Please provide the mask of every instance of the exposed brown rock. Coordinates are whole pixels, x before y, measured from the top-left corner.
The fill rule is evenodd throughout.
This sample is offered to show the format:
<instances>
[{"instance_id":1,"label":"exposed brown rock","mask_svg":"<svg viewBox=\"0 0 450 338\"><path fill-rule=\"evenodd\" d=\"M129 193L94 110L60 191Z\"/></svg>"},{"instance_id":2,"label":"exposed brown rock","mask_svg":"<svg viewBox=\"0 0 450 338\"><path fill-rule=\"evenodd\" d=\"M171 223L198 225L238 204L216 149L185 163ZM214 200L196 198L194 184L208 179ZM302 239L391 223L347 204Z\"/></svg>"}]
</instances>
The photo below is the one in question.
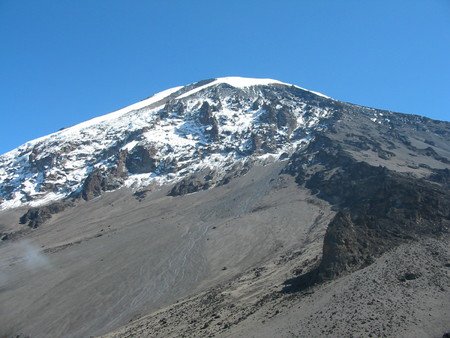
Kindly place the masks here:
<instances>
[{"instance_id":1,"label":"exposed brown rock","mask_svg":"<svg viewBox=\"0 0 450 338\"><path fill-rule=\"evenodd\" d=\"M64 210L68 207L73 205L73 203L69 201L64 201L60 202L56 202L45 206L40 207L30 208L25 214L21 216L20 221L21 224L27 224L31 228L37 228L52 217L52 215L60 212Z\"/></svg>"},{"instance_id":2,"label":"exposed brown rock","mask_svg":"<svg viewBox=\"0 0 450 338\"><path fill-rule=\"evenodd\" d=\"M141 145L135 147L127 154L125 162L126 167L130 173L134 174L149 173L155 170L157 165L157 162L155 158L156 150L154 147L150 146L145 147Z\"/></svg>"},{"instance_id":3,"label":"exposed brown rock","mask_svg":"<svg viewBox=\"0 0 450 338\"><path fill-rule=\"evenodd\" d=\"M200 172L191 175L187 177L176 183L170 191L168 195L171 196L179 196L207 189L216 183L214 176L214 172L204 173L205 172Z\"/></svg>"},{"instance_id":4,"label":"exposed brown rock","mask_svg":"<svg viewBox=\"0 0 450 338\"><path fill-rule=\"evenodd\" d=\"M199 123L205 126L205 134L209 136L212 141L218 141L219 137L218 120L214 117L213 112L216 109L210 105L205 101L200 108L198 114L198 119Z\"/></svg>"},{"instance_id":5,"label":"exposed brown rock","mask_svg":"<svg viewBox=\"0 0 450 338\"><path fill-rule=\"evenodd\" d=\"M81 188L81 197L87 201L99 196L105 191L117 189L121 186L122 182L121 177L116 176L121 173L114 171L104 171L100 169L96 168L88 175L83 184Z\"/></svg>"}]
</instances>

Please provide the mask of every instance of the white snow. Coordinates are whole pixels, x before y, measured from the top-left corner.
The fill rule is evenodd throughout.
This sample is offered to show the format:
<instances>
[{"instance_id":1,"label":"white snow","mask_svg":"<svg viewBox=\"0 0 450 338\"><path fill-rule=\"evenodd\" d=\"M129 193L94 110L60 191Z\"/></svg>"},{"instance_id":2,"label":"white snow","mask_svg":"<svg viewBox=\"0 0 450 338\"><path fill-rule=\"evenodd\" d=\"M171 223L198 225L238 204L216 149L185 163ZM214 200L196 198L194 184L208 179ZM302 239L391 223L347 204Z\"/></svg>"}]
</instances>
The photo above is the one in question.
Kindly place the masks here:
<instances>
[{"instance_id":1,"label":"white snow","mask_svg":"<svg viewBox=\"0 0 450 338\"><path fill-rule=\"evenodd\" d=\"M181 99L192 95L204 89L220 84L228 84L236 88L242 88L260 85L279 84L285 84L277 80L269 79L248 78L238 77L221 77L223 78L218 78L207 84L202 86L200 86L177 97L177 99Z\"/></svg>"},{"instance_id":2,"label":"white snow","mask_svg":"<svg viewBox=\"0 0 450 338\"><path fill-rule=\"evenodd\" d=\"M121 150L126 150L130 151L140 142L136 141L132 141L130 142L121 148Z\"/></svg>"},{"instance_id":3,"label":"white snow","mask_svg":"<svg viewBox=\"0 0 450 338\"><path fill-rule=\"evenodd\" d=\"M64 136L73 133L78 132L91 126L116 119L127 113L146 107L150 105L158 102L179 90L184 86L178 86L160 92L155 94L149 98L107 114L91 119L73 126L51 134L38 138L32 140L19 147L28 147L32 146L53 136ZM17 149L15 149L10 152L13 152ZM8 154L6 152L3 156Z\"/></svg>"},{"instance_id":4,"label":"white snow","mask_svg":"<svg viewBox=\"0 0 450 338\"><path fill-rule=\"evenodd\" d=\"M184 86L180 86L171 88L155 94L149 98L123 108L105 115L100 116L89 120L64 130L61 132L71 132L79 130L90 126L96 124L111 120L116 119L125 114L148 106L162 100L162 99L181 89Z\"/></svg>"},{"instance_id":5,"label":"white snow","mask_svg":"<svg viewBox=\"0 0 450 338\"><path fill-rule=\"evenodd\" d=\"M306 89L298 86L282 82L277 80L264 78L255 78L233 77L222 77L216 79L208 84L198 87L192 90L177 97L177 99L181 99L192 95L207 88L220 84L227 84L236 88L244 88L253 86L264 85L277 84L289 86L295 86L295 87L303 90L308 91L322 97L326 98L330 98L324 94Z\"/></svg>"},{"instance_id":6,"label":"white snow","mask_svg":"<svg viewBox=\"0 0 450 338\"><path fill-rule=\"evenodd\" d=\"M324 97L322 98L332 99L332 98L323 94L319 92L306 89L296 85L293 85L296 87L305 91L307 91L319 96Z\"/></svg>"},{"instance_id":7,"label":"white snow","mask_svg":"<svg viewBox=\"0 0 450 338\"><path fill-rule=\"evenodd\" d=\"M230 85L236 88L242 88L260 85L280 84L289 85L287 84L277 80L264 78L255 78L233 77L223 77L221 78L217 78L215 82L218 84L219 83L225 83Z\"/></svg>"},{"instance_id":8,"label":"white snow","mask_svg":"<svg viewBox=\"0 0 450 338\"><path fill-rule=\"evenodd\" d=\"M33 206L45 204L62 198L79 189L92 167L101 168L108 168L114 165L114 157L101 157L107 150L120 144L120 149L131 151L138 145L150 145L156 149L155 159L161 166L151 173L129 176L124 184L135 189L150 184L163 184L176 181L202 168L211 168L222 174L238 161L250 160L242 155L251 147L251 133L271 127L258 121L263 110L252 108L252 103L258 98L264 99L259 91L247 90L252 99L242 101L239 105L233 100L208 96L209 91L202 90L223 83L245 90L253 86L275 84L292 86L276 80L235 77L217 78L210 83L178 96L174 100L190 97L183 101L184 113L168 112L170 117L160 118L159 112L164 108L165 102L157 103L184 87L175 87L156 94L149 98L106 115L98 117L63 130L29 142L5 154L0 156L0 190L8 185L15 188L10 195L1 196L5 199L0 205L0 210L17 207L26 204ZM320 128L320 121L330 113L324 109L310 108L310 114L304 115L306 104L301 98L294 97L287 99L280 97L275 109L287 108L293 111L301 135L308 135L315 128ZM288 152L307 143L304 139L290 139L286 129L280 128L275 136L277 146L274 154L259 154L255 158L263 159L276 158L284 152ZM209 140L208 133L213 127L197 123L196 114L204 101L213 106L221 106L220 111L212 112L218 123L219 141ZM36 160L52 159L50 166L36 174L36 168L31 167L30 156L32 152ZM171 163L176 159L177 171L163 171L167 163ZM121 143L133 132L140 132L137 138L131 138L127 144ZM43 183L53 185L54 189L41 189ZM140 131L145 127L146 131Z\"/></svg>"}]
</instances>

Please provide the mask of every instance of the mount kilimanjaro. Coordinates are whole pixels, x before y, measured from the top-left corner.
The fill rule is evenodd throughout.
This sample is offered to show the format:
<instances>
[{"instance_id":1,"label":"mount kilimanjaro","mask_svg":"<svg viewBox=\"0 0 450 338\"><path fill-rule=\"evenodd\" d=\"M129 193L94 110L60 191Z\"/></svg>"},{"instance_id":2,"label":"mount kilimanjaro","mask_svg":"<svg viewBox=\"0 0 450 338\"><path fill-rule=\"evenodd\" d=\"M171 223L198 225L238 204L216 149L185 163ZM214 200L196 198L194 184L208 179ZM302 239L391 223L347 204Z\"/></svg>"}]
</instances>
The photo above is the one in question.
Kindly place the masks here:
<instances>
[{"instance_id":1,"label":"mount kilimanjaro","mask_svg":"<svg viewBox=\"0 0 450 338\"><path fill-rule=\"evenodd\" d=\"M180 180L195 172L211 169L220 179L235 165L244 165L252 159L272 155L276 158L283 156L309 141L314 131L325 128L322 124L336 108L322 100L325 96L274 80L234 78L230 77L203 81L183 87L177 87L164 91L138 103L106 115L27 143L0 157L0 168L2 209L20 206L24 204L36 206L81 193L84 199L94 197L103 190L113 190L123 186L130 187L134 189L152 184L159 185ZM83 183L100 180L103 185L94 191L83 192Z\"/></svg>"},{"instance_id":2,"label":"mount kilimanjaro","mask_svg":"<svg viewBox=\"0 0 450 338\"><path fill-rule=\"evenodd\" d=\"M438 337L450 330L450 258L449 254L450 198L450 123L342 102L313 91L275 80L225 77L169 89L130 106L26 143L0 157L0 301L1 307L0 334L38 337L104 335L118 337L149 336L412 336Z\"/></svg>"}]
</instances>

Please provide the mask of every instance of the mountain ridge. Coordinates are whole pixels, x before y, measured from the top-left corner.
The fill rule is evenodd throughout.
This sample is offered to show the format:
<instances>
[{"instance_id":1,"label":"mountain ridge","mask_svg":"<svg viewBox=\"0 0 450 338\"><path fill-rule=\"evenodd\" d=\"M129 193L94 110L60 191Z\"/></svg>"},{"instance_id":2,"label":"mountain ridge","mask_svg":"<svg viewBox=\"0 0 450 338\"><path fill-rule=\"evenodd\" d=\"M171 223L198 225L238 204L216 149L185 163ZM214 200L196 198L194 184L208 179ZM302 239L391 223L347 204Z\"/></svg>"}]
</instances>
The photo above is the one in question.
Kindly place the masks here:
<instances>
[{"instance_id":1,"label":"mountain ridge","mask_svg":"<svg viewBox=\"0 0 450 338\"><path fill-rule=\"evenodd\" d=\"M0 333L11 336L21 333L38 337L104 335L109 337L162 336L351 336L439 336L448 331L450 288L450 194L450 123L340 102L295 87L275 83L239 88L210 79L184 88L156 110L143 108L124 116L119 127L107 123L86 131L76 143L49 143L23 152L17 163L34 175L50 173L63 157L82 149L79 166L87 165L89 171L74 180L78 187L57 201L34 207L25 203L18 207L0 209L0 267L0 303L9 309L0 319ZM50 148L66 151L48 157ZM20 194L24 188L16 181Z\"/></svg>"},{"instance_id":2,"label":"mountain ridge","mask_svg":"<svg viewBox=\"0 0 450 338\"><path fill-rule=\"evenodd\" d=\"M258 95L252 88L262 88L269 86L281 86L305 91L307 90L271 79L253 79L233 77L227 77L200 81L190 85L172 88L158 93L147 99L113 112L31 141L7 153L0 156L0 177L3 182L0 186L0 195L3 200L0 208L4 209L28 204L32 206L44 205L52 201L60 200L78 191L89 173L97 167L109 168L115 160L111 156L121 157L116 153L125 150L129 152L138 144L145 146L141 155L149 157L157 155L158 151L165 147L165 154L153 162L171 161L167 154L174 151L174 157L186 156L189 151L181 148L191 148L202 149L209 144L225 142L228 135L239 133L243 135L243 128L253 128L263 110L256 102ZM228 85L230 90L235 91L255 101L252 108L248 103L245 107L233 107L233 103L227 104L216 93L215 101L208 98L217 87L226 92ZM166 172L166 177L155 172L156 169L164 171L161 164L160 169L153 167L131 170L129 174L154 173L154 177L139 185L145 185L157 180L172 181L171 173ZM301 112L290 113L289 119L301 118ZM240 148L233 151L240 153L247 146L241 142ZM239 140L235 139L226 146L233 148ZM301 127L303 121L298 120L295 127ZM183 154L171 148L173 143ZM316 95L326 98L322 93L310 92ZM135 181L124 182L128 186L136 183ZM218 161L233 162L229 159L222 158ZM287 122L281 122L279 127L285 127ZM196 120L195 114L203 115ZM265 152L274 152L275 149L269 149ZM246 135L248 143L251 135ZM223 129L220 136L218 128ZM142 135L147 133L147 140ZM158 142L165 137L166 141Z\"/></svg>"},{"instance_id":3,"label":"mountain ridge","mask_svg":"<svg viewBox=\"0 0 450 338\"><path fill-rule=\"evenodd\" d=\"M170 88L141 101L108 114L97 117L49 135L32 140L0 156L0 210L27 205L34 207L43 205L81 193L83 183L90 173L96 169L109 170L114 166L121 166L122 151L130 152L134 149L138 156L143 156L153 160L154 165L147 168L124 170L111 186L143 187L150 184L164 184L180 180L201 168L229 166L249 155L273 155L278 158L285 149L291 151L301 143L307 144L314 133L315 128L325 128L324 121L337 110L346 105L357 107L366 112L373 112L371 119L373 123L389 123L388 115L402 116L397 113L336 101L322 94L276 80L233 77L226 77L199 81L189 85ZM262 95L261 88L270 88L273 92L279 86L285 92L277 95L290 95L296 99L285 106L272 103L277 97L272 94ZM238 92L252 102L243 105L222 102L228 93ZM172 159L186 156L197 157L188 164L190 170L179 169ZM219 166L203 161L197 152L187 148L204 149L211 145L209 162L221 162ZM260 142L268 136L286 139L276 141L276 145ZM277 124L277 129L263 128L265 122ZM427 119L416 115L405 115L406 119ZM124 161L133 167L131 156ZM303 134L302 141L292 133ZM311 100L316 100L317 104L305 104ZM257 93L250 88L260 88ZM251 154L251 147L258 148ZM244 128L252 132L244 134Z\"/></svg>"}]
</instances>

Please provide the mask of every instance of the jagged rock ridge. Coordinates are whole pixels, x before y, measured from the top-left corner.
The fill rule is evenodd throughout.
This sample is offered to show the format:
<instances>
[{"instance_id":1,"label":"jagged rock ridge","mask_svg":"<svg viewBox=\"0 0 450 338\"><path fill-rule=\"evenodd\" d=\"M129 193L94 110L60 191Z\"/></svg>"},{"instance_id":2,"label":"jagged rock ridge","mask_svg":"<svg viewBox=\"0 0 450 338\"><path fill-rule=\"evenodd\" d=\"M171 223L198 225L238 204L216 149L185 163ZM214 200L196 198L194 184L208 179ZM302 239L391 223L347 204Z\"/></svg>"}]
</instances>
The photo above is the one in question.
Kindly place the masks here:
<instances>
[{"instance_id":1,"label":"jagged rock ridge","mask_svg":"<svg viewBox=\"0 0 450 338\"><path fill-rule=\"evenodd\" d=\"M222 181L237 162L251 162L260 157L271 154L275 159L307 143L313 136L314 131L324 128L324 121L333 114L333 101L319 94L273 80L264 79L222 78L202 81L187 86L173 88L157 94L139 103L36 140L31 141L0 157L0 208L5 209L26 204L37 206L78 194L87 199L97 196L103 191L116 189L124 185L136 189L151 184L160 184L179 181L202 170L215 171L215 181Z\"/></svg>"}]
</instances>

